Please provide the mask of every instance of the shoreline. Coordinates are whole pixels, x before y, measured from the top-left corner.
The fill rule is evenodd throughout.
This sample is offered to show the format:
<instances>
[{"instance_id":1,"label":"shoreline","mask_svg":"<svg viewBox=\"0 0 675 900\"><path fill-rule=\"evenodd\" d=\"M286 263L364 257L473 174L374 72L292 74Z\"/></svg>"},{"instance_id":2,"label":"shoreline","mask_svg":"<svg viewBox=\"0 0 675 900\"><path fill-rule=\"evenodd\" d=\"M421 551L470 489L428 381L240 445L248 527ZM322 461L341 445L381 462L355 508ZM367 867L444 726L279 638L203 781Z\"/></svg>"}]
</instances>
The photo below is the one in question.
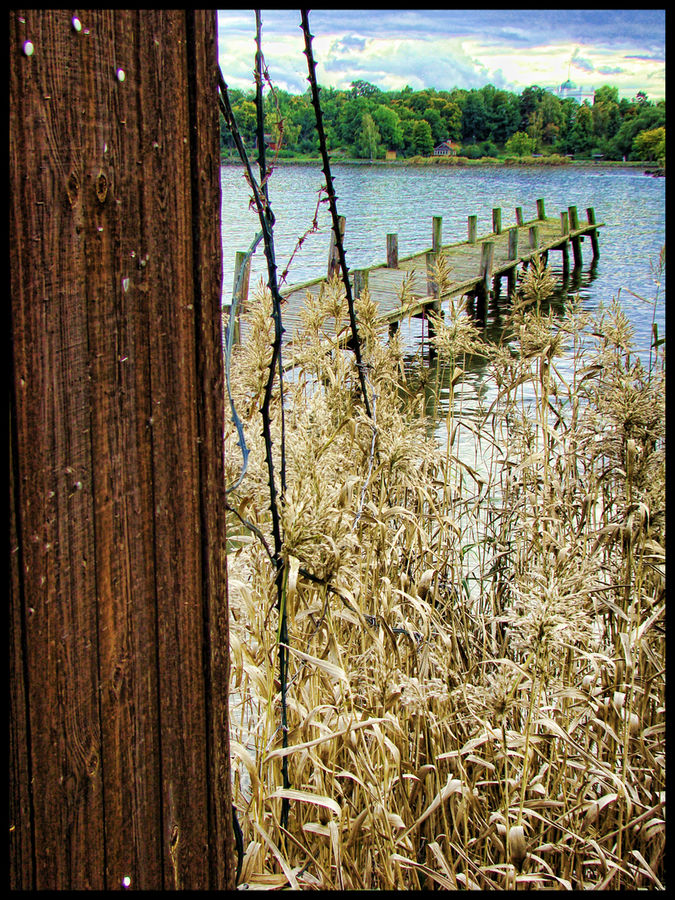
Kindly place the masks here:
<instances>
[{"instance_id":1,"label":"shoreline","mask_svg":"<svg viewBox=\"0 0 675 900\"><path fill-rule=\"evenodd\" d=\"M464 157L412 157L407 159L387 160L371 160L338 157L330 159L332 165L391 167L410 167L427 168L436 166L445 168L452 167L512 168L517 167L538 168L542 167L551 168L555 167L644 169L644 174L656 177L665 177L665 170L656 163L647 161L575 160L558 157L510 158L500 159L489 157L475 160ZM321 159L317 157L287 158L277 158L274 166L321 165ZM227 166L241 166L241 160L231 156L221 156L220 164Z\"/></svg>"}]
</instances>

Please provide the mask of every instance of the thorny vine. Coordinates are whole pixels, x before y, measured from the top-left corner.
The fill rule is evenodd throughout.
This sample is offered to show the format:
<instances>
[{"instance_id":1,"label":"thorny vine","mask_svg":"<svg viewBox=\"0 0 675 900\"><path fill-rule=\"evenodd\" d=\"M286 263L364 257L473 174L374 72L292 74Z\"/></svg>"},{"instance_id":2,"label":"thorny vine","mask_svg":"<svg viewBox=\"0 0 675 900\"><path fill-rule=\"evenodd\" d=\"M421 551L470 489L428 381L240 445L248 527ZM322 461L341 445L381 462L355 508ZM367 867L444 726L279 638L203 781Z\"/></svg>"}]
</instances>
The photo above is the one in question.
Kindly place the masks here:
<instances>
[{"instance_id":1,"label":"thorny vine","mask_svg":"<svg viewBox=\"0 0 675 900\"><path fill-rule=\"evenodd\" d=\"M284 590L285 574L281 528L272 446L270 404L277 373L282 397L282 424L280 478L280 491L282 499L285 492L285 449L283 419L283 369L281 355L283 327L281 317L281 297L278 287L273 233L274 219L267 188L268 174L266 170L264 133L264 118L262 96L263 67L261 45L261 25L260 12L256 10L256 101L260 179L261 186L256 181L230 105L227 85L219 67L220 106L246 172L247 180L252 191L262 231L268 272L268 286L272 299L272 316L274 324L274 337L268 375L261 410L269 484L274 548L273 559L276 570L275 582L279 615L279 656L280 664L282 745L287 747L286 700L287 668L288 664L287 649L288 640ZM282 826L287 825L289 802L285 799L282 806ZM289 788L287 763L282 768L284 788Z\"/></svg>"},{"instance_id":2,"label":"thorny vine","mask_svg":"<svg viewBox=\"0 0 675 900\"><path fill-rule=\"evenodd\" d=\"M227 85L219 67L219 105L245 170L245 176L253 195L251 203L257 211L261 229L246 255L242 271L262 239L267 265L269 290L271 295L274 330L272 352L261 411L270 496L270 508L272 520L273 551L267 544L259 530L250 522L244 522L261 540L275 568L276 604L279 614L278 640L281 694L281 726L283 747L287 747L288 634L285 601L287 573L283 553L283 540L279 507L286 490L285 432L283 405L282 335L284 331L281 310L283 300L279 291L273 232L275 221L269 198L268 184L277 156L269 168L266 162L264 128L263 82L269 85L278 109L278 105L261 49L261 11L256 10L256 51L255 58L256 112L259 182L256 180L230 104ZM306 233L300 237L280 280L285 281L292 260L308 235L318 230L318 212L320 204L327 201L330 209L339 264L345 288L352 337L349 346L354 353L364 407L372 428L371 466L377 435L376 425L368 393L366 372L362 358L353 297L342 238L320 104L307 10L302 10L301 14L310 85L326 185L321 187L312 224ZM280 486L277 491L272 445L270 404L277 374L281 397ZM248 455L242 429L230 395L231 409L243 456L242 471L237 481L227 492L237 487L245 475ZM226 374L229 395L229 364L238 291L235 287L227 335L227 359ZM287 828L290 803L286 797L282 801L281 827ZM282 762L283 787L290 788L286 756ZM279 114L278 127L280 138L283 134L283 120Z\"/></svg>"}]
</instances>

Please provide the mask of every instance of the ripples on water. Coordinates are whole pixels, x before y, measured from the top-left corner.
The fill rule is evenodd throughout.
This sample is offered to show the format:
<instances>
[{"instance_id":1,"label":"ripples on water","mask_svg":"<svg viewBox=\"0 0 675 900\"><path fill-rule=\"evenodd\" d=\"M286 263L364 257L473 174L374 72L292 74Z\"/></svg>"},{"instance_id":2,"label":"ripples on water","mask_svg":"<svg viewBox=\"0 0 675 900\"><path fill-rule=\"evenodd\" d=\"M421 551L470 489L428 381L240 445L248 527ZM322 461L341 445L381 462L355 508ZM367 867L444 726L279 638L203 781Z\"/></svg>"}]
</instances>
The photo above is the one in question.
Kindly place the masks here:
<instances>
[{"instance_id":1,"label":"ripples on water","mask_svg":"<svg viewBox=\"0 0 675 900\"><path fill-rule=\"evenodd\" d=\"M636 169L582 168L500 168L349 166L335 166L332 170L339 214L346 216L345 250L349 268L367 267L386 259L386 233L395 232L399 234L399 256L409 255L431 245L432 216L443 216L443 244L466 240L468 215L478 215L478 235L491 231L492 207L501 207L503 228L515 224L515 207L522 206L526 220L536 216L536 200L543 197L548 217L576 204L581 222L586 220L586 207L594 207L597 221L606 223L599 233L600 255L596 265L591 268L591 248L588 239L582 244L583 266L553 300L554 309L563 316L565 296L579 294L584 308L592 312L618 295L635 331L635 345L645 360L648 356L653 315L661 335L665 333L665 272L659 289L654 276L665 239L665 178L653 178ZM277 167L270 181L270 198L276 220L274 234L278 274L282 274L299 239L312 225L324 178L318 165ZM250 192L239 166L221 167L224 303L231 297L235 251L249 248L259 229L257 215L249 206ZM330 237L330 215L326 202L319 204L318 231L307 236L295 257L286 283L298 283L325 275ZM474 360L466 377L467 410L475 405L480 394L488 405L492 399L479 361ZM401 324L406 348L412 359L426 336L422 319ZM261 244L252 265L251 288L268 275ZM562 272L561 254L552 251L548 261L558 278ZM497 337L499 322L489 315L487 336ZM441 417L447 392L441 377ZM565 358L559 364L565 370Z\"/></svg>"}]
</instances>

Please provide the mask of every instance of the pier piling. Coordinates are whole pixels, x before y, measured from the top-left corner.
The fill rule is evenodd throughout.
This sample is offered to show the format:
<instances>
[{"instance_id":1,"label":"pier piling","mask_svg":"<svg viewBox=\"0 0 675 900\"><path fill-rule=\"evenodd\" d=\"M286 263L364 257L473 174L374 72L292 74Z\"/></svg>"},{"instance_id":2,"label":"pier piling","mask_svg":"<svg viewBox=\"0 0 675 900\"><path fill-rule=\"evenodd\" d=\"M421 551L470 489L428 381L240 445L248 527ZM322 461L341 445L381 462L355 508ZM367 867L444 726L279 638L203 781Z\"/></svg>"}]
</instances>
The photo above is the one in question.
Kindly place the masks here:
<instances>
[{"instance_id":1,"label":"pier piling","mask_svg":"<svg viewBox=\"0 0 675 900\"><path fill-rule=\"evenodd\" d=\"M390 233L386 235L387 259L387 267L394 269L398 268L398 233Z\"/></svg>"},{"instance_id":2,"label":"pier piling","mask_svg":"<svg viewBox=\"0 0 675 900\"><path fill-rule=\"evenodd\" d=\"M595 259L598 254L598 231L605 224L596 222L594 208L587 207L588 222L579 223L576 206L570 206L555 217L546 217L544 199L536 200L536 217L525 219L522 205L515 208L516 225L503 226L501 206L492 209L492 232L481 237L477 233L478 215L467 217L467 240L442 246L442 217L434 215L432 225L432 247L400 258L397 233L386 234L386 262L351 271L354 296L360 297L366 289L378 305L380 320L393 333L402 319L426 315L429 308L441 313L441 302L452 296L469 298L467 309L485 322L490 294L496 305L500 298L501 279L507 277L509 298L513 295L517 284L519 265L527 266L537 253L545 264L549 250L561 251L564 281L570 277L569 247L571 242L574 253L574 278L578 276L581 259L580 242L586 234L590 238ZM301 321L300 312L308 293L317 296L325 279L320 278L283 288L282 295L286 301L284 316L289 336ZM441 286L436 283L435 265L441 253L448 264L449 280ZM402 303L402 285L407 284L406 301ZM330 259L335 257L334 240L331 240ZM340 216L340 232L344 232L345 218Z\"/></svg>"}]
</instances>

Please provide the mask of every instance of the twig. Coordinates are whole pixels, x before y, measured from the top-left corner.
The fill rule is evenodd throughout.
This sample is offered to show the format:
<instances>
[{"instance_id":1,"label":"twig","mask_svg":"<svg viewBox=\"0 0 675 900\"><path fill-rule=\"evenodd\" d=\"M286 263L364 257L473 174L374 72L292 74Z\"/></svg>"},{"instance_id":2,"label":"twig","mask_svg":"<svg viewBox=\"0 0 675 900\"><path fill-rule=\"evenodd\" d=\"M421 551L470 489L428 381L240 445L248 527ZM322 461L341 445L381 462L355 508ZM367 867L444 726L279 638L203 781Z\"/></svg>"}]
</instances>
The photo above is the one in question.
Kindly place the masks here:
<instances>
[{"instance_id":1,"label":"twig","mask_svg":"<svg viewBox=\"0 0 675 900\"><path fill-rule=\"evenodd\" d=\"M305 41L305 50L303 51L307 58L308 69L312 100L315 113L318 134L328 197L339 260L346 292L352 336L351 345L355 357L364 405L368 417L372 419L364 372L354 306L343 244L341 239L335 192L331 175L321 108L319 100L315 66L311 45L312 37L309 28L308 10L301 10L302 29Z\"/></svg>"}]
</instances>

